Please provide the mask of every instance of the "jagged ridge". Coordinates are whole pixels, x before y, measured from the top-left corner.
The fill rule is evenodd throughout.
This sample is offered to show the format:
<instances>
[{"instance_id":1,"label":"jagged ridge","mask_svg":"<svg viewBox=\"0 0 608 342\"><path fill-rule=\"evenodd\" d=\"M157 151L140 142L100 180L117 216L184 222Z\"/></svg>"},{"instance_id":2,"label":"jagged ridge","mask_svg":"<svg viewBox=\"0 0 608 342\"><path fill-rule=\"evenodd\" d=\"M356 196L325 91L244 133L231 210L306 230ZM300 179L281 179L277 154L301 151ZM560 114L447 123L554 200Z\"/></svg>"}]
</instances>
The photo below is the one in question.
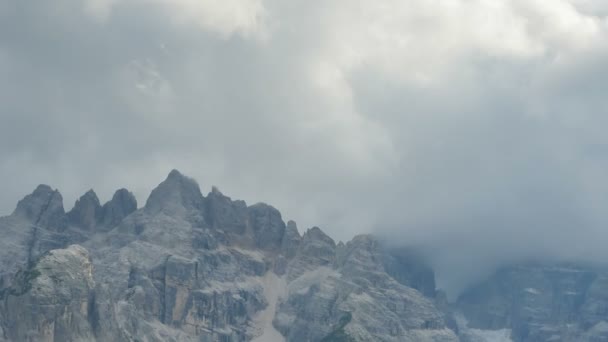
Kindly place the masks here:
<instances>
[{"instance_id":1,"label":"jagged ridge","mask_svg":"<svg viewBox=\"0 0 608 342\"><path fill-rule=\"evenodd\" d=\"M605 276L586 277L584 299L574 299L578 311L585 314L576 330L542 335L528 325L514 324L524 314L511 308L499 311L489 303L514 301L519 296L494 290L506 285L481 285L463 296L456 306L449 307L443 294L436 290L433 271L415 251L388 247L371 235L360 235L345 243L337 243L318 227L309 228L301 236L294 221L285 222L277 208L261 203L248 206L244 201L234 200L214 188L204 197L196 181L174 170L151 194L143 208L138 209L135 197L125 189L118 190L110 201L102 205L92 189L80 197L68 214L64 210L60 193L42 184L20 202L12 215L0 219L0 298L0 339L12 341L267 341L483 341L483 329L503 329L518 341L557 336L599 342L606 330ZM505 284L523 286L508 277L499 277L488 284ZM554 300L555 293L540 302ZM562 318L558 324L571 322ZM462 322L470 318L470 326Z\"/></svg>"},{"instance_id":2,"label":"jagged ridge","mask_svg":"<svg viewBox=\"0 0 608 342\"><path fill-rule=\"evenodd\" d=\"M373 254L383 252L371 237L361 237L346 245L338 245L316 226L300 236L295 221L284 222L277 208L261 203L249 206L243 201L234 201L215 188L205 197L195 181L174 170L151 194L144 207L138 210L134 196L125 189L118 190L110 201L102 206L93 190L86 192L66 214L59 192L43 185L20 201L14 213L0 220L3 235L15 230L20 233L10 244L20 251L10 258L4 253L0 258L5 266L2 281L5 297L0 320L4 338L11 340L59 340L132 341L144 339L162 341L207 340L244 341L271 336L289 341L320 340L332 334L332 327L338 327L354 341L374 339L390 341L417 340L420 331L451 341L456 336L445 328L441 312L434 307L433 300L395 280L382 270L383 264ZM37 306L51 301L54 320L36 310L16 312L10 308L21 305ZM82 256L77 258L65 258L65 268L48 262L53 255ZM45 280L46 291L37 291L40 279L52 279L50 283ZM91 260L92 267L82 275L84 260ZM372 304L379 317L371 317L367 310ZM379 284L372 284L366 279L373 272ZM76 289L87 289L87 295L79 294L71 293ZM414 309L424 311L413 318L410 311ZM79 317L77 323L67 326L71 317ZM27 319L27 324L21 324L16 315ZM56 299L57 293L69 294ZM404 302L395 308L395 300ZM268 309L269 301L277 306Z\"/></svg>"}]
</instances>

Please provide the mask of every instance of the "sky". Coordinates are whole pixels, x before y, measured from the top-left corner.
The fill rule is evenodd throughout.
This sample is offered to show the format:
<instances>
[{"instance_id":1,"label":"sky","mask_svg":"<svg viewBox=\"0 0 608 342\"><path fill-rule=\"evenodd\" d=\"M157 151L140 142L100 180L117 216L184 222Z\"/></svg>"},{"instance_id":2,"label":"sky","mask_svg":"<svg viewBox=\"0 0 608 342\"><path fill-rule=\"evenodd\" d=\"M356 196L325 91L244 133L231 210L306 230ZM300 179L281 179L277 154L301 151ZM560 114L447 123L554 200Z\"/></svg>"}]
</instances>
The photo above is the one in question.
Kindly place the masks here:
<instances>
[{"instance_id":1,"label":"sky","mask_svg":"<svg viewBox=\"0 0 608 342\"><path fill-rule=\"evenodd\" d=\"M301 232L315 224L340 241L361 233L374 233L397 244L424 246L437 270L439 284L456 289L498 265L525 258L552 258L608 261L605 242L608 238L608 139L608 2L601 0L73 0L38 1L1 0L0 11L0 213L10 214L19 200L41 182L60 189L68 211L78 197L92 187L104 202L121 186L130 189L142 205L150 192L174 168L198 181L205 194L214 184L224 193L252 204L262 200L280 209L285 220L297 220Z\"/></svg>"}]
</instances>

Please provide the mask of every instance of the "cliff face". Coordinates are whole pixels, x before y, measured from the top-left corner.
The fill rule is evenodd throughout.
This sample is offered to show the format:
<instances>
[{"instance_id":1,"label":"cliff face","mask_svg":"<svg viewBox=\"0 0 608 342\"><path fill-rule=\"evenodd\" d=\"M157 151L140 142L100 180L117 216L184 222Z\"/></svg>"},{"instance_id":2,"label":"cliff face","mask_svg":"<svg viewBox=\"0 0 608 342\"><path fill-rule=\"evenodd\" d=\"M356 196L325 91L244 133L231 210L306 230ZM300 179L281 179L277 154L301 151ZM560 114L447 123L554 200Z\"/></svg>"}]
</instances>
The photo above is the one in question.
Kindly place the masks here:
<instances>
[{"instance_id":1,"label":"cliff face","mask_svg":"<svg viewBox=\"0 0 608 342\"><path fill-rule=\"evenodd\" d=\"M68 341L73 340L94 341L94 337L92 313L94 309L92 265L87 250L80 246L73 245L65 249L58 249L50 251L35 262L31 267L16 274L14 283L11 287L5 288L0 296L4 300L1 308L5 337L13 341L54 341L59 340Z\"/></svg>"},{"instance_id":2,"label":"cliff face","mask_svg":"<svg viewBox=\"0 0 608 342\"><path fill-rule=\"evenodd\" d=\"M468 327L493 330L506 329L512 330L510 336L513 341L608 341L608 271L599 268L564 265L530 264L502 268L486 281L471 288L461 295L456 306L468 323Z\"/></svg>"},{"instance_id":3,"label":"cliff face","mask_svg":"<svg viewBox=\"0 0 608 342\"><path fill-rule=\"evenodd\" d=\"M301 235L295 222L285 222L277 209L265 204L249 205L224 195L215 188L205 197L196 182L175 170L151 194L144 207L138 210L134 196L125 189L118 190L110 201L102 205L92 190L83 195L69 212L65 212L60 192L43 185L20 201L12 215L0 218L0 341L252 341L256 342L417 341L510 342L563 341L608 342L608 271L602 268L543 264L523 264L502 268L489 278L465 291L455 303L450 304L442 292L436 290L434 273L415 250L387 247L371 235L359 235L346 243L336 242L317 227L310 228Z\"/></svg>"},{"instance_id":4,"label":"cliff face","mask_svg":"<svg viewBox=\"0 0 608 342\"><path fill-rule=\"evenodd\" d=\"M144 208L138 210L134 197L124 189L118 191L110 202L102 206L92 190L81 197L71 211L65 213L60 193L44 185L22 200L13 214L0 219L0 338L9 341L370 341L458 341L456 334L447 328L444 314L435 303L433 281L407 258L389 253L372 236L360 236L345 244L337 244L319 228L311 228L301 236L294 221L285 223L279 211L266 204L247 205L242 201L234 201L215 189L207 196L202 195L196 182L173 170L166 180L153 191Z\"/></svg>"},{"instance_id":5,"label":"cliff face","mask_svg":"<svg viewBox=\"0 0 608 342\"><path fill-rule=\"evenodd\" d=\"M379 242L370 236L358 236L344 246L338 248L338 254L332 240L316 227L305 233L301 245L292 262L290 271L294 272L288 278L294 278L288 285L286 298L279 307L275 325L290 341L331 341L335 340L358 341L457 341L457 336L446 327L443 314L437 309L431 298L426 298L416 290L400 283L387 274L382 264L383 251ZM312 268L308 265L319 265Z\"/></svg>"}]
</instances>

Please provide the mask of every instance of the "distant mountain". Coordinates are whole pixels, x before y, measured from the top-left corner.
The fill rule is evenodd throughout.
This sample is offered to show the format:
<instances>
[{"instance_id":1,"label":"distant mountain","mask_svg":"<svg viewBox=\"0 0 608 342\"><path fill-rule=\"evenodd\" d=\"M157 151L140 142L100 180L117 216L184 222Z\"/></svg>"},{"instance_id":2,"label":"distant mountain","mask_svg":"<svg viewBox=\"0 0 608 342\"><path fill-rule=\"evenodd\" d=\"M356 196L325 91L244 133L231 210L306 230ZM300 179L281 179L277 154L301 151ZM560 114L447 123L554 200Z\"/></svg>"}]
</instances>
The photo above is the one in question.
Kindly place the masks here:
<instances>
[{"instance_id":1,"label":"distant mountain","mask_svg":"<svg viewBox=\"0 0 608 342\"><path fill-rule=\"evenodd\" d=\"M488 330L508 329L512 340L517 342L530 341L584 341L595 342L608 341L608 271L599 267L575 265L531 263L501 268L487 280L472 287L462 294L455 305L461 317L467 319L469 327Z\"/></svg>"},{"instance_id":2,"label":"distant mountain","mask_svg":"<svg viewBox=\"0 0 608 342\"><path fill-rule=\"evenodd\" d=\"M456 303L449 304L442 292L436 290L433 270L412 250L389 248L369 234L358 236L346 243L337 243L316 226L301 235L294 221L285 222L277 209L262 203L249 206L243 201L233 200L215 188L205 197L196 182L174 170L151 194L143 208L138 209L135 197L126 189L117 190L111 201L102 205L92 190L83 195L69 212L65 212L61 193L43 184L19 202L12 215L0 218L0 341L264 341L435 341L608 341L608 274L589 269L557 269L549 267L516 267L498 272L495 276L465 292Z\"/></svg>"}]
</instances>

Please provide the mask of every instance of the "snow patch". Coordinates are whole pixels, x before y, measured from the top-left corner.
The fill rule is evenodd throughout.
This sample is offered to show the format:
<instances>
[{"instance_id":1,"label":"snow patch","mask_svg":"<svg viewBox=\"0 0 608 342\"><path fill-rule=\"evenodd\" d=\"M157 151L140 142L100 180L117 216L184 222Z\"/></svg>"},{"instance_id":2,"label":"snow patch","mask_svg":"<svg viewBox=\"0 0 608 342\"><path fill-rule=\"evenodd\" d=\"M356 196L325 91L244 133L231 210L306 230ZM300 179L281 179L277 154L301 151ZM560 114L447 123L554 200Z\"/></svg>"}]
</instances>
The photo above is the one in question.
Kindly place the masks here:
<instances>
[{"instance_id":1,"label":"snow patch","mask_svg":"<svg viewBox=\"0 0 608 342\"><path fill-rule=\"evenodd\" d=\"M465 340L473 342L514 342L510 337L511 333L511 329L490 330L486 330L469 328L467 319L461 314L455 314L454 317L460 332L460 336L465 337Z\"/></svg>"},{"instance_id":2,"label":"snow patch","mask_svg":"<svg viewBox=\"0 0 608 342\"><path fill-rule=\"evenodd\" d=\"M492 330L469 329L465 332L470 341L481 342L512 342L512 339L510 337L511 331L510 329Z\"/></svg>"},{"instance_id":3,"label":"snow patch","mask_svg":"<svg viewBox=\"0 0 608 342\"><path fill-rule=\"evenodd\" d=\"M526 288L524 291L531 294L536 295L540 294L540 293L537 289L531 288Z\"/></svg>"}]
</instances>

